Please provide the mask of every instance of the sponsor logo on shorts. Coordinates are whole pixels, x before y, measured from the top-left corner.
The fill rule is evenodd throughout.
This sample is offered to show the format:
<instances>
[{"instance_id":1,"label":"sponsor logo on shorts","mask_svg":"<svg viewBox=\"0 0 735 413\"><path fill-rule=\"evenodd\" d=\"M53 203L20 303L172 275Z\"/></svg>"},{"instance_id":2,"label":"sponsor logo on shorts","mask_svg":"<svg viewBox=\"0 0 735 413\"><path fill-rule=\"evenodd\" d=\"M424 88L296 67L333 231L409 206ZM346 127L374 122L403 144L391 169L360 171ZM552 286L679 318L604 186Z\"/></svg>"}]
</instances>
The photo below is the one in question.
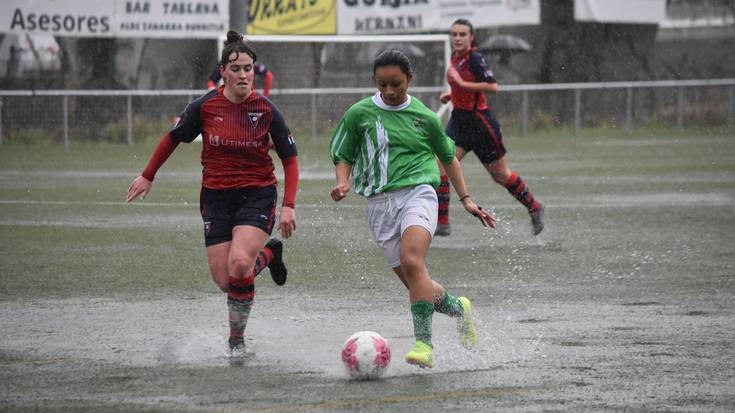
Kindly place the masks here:
<instances>
[{"instance_id":1,"label":"sponsor logo on shorts","mask_svg":"<svg viewBox=\"0 0 735 413\"><path fill-rule=\"evenodd\" d=\"M205 221L204 224L204 234L208 236L211 230L211 222L209 221Z\"/></svg>"}]
</instances>

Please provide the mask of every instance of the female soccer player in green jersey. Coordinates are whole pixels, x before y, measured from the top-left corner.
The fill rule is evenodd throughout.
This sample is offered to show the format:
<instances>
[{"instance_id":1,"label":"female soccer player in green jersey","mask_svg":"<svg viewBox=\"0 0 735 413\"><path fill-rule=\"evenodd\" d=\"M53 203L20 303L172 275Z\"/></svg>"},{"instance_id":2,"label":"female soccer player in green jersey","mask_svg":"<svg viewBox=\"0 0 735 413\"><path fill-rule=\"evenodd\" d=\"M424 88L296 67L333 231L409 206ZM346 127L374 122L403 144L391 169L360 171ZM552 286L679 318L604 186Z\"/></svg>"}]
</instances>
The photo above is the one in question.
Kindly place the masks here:
<instances>
[{"instance_id":1,"label":"female soccer player in green jersey","mask_svg":"<svg viewBox=\"0 0 735 413\"><path fill-rule=\"evenodd\" d=\"M459 161L454 157L454 144L446 135L436 115L421 102L407 93L413 75L409 59L399 51L389 50L380 54L374 61L373 72L377 93L356 103L346 111L331 138L330 154L336 168L336 184L330 193L334 201L341 201L351 189L350 174L355 193L365 196L367 201L367 221L375 240L382 248L387 262L408 289L416 341L412 350L405 355L406 362L423 367L432 367L434 362L432 342L432 318L435 311L457 318L457 323L460 343L469 350L476 344L477 337L471 315L471 303L466 297L454 297L438 283L431 279L424 261L437 224L437 197L434 188L441 182L435 156L443 164L464 207L469 213L479 218L484 226L495 227L495 218L473 202L466 187Z\"/></svg>"}]
</instances>

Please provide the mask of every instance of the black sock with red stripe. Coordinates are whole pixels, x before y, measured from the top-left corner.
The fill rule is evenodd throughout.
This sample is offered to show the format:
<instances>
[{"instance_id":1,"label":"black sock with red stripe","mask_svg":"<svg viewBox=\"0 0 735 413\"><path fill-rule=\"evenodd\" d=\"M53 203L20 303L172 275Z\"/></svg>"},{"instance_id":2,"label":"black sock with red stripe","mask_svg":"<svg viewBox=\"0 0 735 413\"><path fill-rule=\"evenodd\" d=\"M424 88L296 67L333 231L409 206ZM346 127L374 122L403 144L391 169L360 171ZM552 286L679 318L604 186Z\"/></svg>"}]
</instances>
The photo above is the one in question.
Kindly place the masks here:
<instances>
[{"instance_id":1,"label":"black sock with red stripe","mask_svg":"<svg viewBox=\"0 0 735 413\"><path fill-rule=\"evenodd\" d=\"M530 212L534 212L540 208L540 203L534 199L533 195L530 191L522 178L517 173L512 173L505 184L506 190L527 208Z\"/></svg>"},{"instance_id":2,"label":"black sock with red stripe","mask_svg":"<svg viewBox=\"0 0 735 413\"><path fill-rule=\"evenodd\" d=\"M242 343L244 333L250 313L255 293L254 284L254 278L241 279L229 276L228 299L227 299L229 314L230 336L230 343L238 342Z\"/></svg>"},{"instance_id":3,"label":"black sock with red stripe","mask_svg":"<svg viewBox=\"0 0 735 413\"><path fill-rule=\"evenodd\" d=\"M253 271L255 277L265 268L266 268L271 261L273 257L273 252L268 247L264 247L257 255Z\"/></svg>"},{"instance_id":4,"label":"black sock with red stripe","mask_svg":"<svg viewBox=\"0 0 735 413\"><path fill-rule=\"evenodd\" d=\"M448 212L450 200L450 192L449 179L446 174L440 174L441 182L439 186L436 190L438 201L438 224L449 224L449 219Z\"/></svg>"}]
</instances>

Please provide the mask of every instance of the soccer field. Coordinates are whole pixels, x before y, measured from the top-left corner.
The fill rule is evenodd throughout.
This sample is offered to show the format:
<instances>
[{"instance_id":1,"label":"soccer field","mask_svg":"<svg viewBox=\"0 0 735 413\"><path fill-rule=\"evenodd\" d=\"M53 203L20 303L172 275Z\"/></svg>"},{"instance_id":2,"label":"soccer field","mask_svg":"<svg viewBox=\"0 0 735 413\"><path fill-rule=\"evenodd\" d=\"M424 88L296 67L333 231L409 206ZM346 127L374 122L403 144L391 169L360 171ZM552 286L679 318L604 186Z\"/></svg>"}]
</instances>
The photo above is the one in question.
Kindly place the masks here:
<instances>
[{"instance_id":1,"label":"soccer field","mask_svg":"<svg viewBox=\"0 0 735 413\"><path fill-rule=\"evenodd\" d=\"M735 411L735 129L688 129L626 135L609 130L575 136L559 133L507 138L508 161L547 207L547 226L539 238L531 236L528 214L504 189L493 183L472 153L462 162L472 197L499 217L498 229L486 229L463 211L453 192L450 210L452 236L434 240L427 262L431 275L453 293L471 298L479 336L477 349L465 351L457 341L453 320L437 313L434 318L435 368L422 371L402 361L413 341L407 294L370 238L364 216L364 200L353 194L337 205L328 197L335 175L327 154L327 139L299 141L301 175L296 235L284 243L289 279L284 287L275 287L266 270L257 281L256 301L247 330L248 356L235 359L226 356L227 317L225 298L211 281L206 263L198 205L200 183L199 144L181 145L157 175L151 194L142 202L124 203L128 185L146 164L156 142L129 146L75 143L68 152L60 145L5 145L0 153L0 411L344 412L627 411ZM381 381L353 382L344 374L339 351L346 337L358 330L376 330L390 341L394 359Z\"/></svg>"}]
</instances>

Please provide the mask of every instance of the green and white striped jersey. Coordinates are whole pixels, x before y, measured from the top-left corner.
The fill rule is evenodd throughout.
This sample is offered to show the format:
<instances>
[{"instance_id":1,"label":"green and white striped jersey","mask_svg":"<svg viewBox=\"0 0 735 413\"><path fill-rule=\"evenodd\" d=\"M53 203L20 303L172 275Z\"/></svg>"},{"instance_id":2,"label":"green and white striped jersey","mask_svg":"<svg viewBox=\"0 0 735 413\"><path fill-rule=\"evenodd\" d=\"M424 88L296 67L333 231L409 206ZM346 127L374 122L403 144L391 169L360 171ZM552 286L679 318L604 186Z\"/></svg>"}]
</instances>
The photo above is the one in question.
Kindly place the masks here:
<instances>
[{"instance_id":1,"label":"green and white striped jersey","mask_svg":"<svg viewBox=\"0 0 735 413\"><path fill-rule=\"evenodd\" d=\"M440 182L439 171L435 158L435 154L443 164L450 164L454 157L454 143L446 134L436 114L417 99L409 95L405 103L398 106L389 106L384 103L378 92L374 96L366 98L352 105L343 116L331 138L330 147L330 154L334 163L346 163L352 165L353 191L358 194L368 196L401 188L427 184L437 187Z\"/></svg>"}]
</instances>

